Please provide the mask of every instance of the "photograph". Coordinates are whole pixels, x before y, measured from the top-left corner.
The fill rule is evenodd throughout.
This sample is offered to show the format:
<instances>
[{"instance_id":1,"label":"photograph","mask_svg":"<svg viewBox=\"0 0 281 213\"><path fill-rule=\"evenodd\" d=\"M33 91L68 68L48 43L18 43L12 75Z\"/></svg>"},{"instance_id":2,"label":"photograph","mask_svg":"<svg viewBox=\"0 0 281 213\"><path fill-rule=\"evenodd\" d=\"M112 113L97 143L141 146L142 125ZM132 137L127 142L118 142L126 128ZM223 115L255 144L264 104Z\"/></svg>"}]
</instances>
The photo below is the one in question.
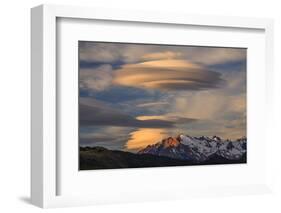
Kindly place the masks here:
<instances>
[{"instance_id":1,"label":"photograph","mask_svg":"<svg viewBox=\"0 0 281 213\"><path fill-rule=\"evenodd\" d=\"M247 48L230 47L158 44L105 42L97 41L78 41L78 56L79 102L78 106L79 116L79 170L86 170L183 166L227 164L243 164L247 162Z\"/></svg>"}]
</instances>

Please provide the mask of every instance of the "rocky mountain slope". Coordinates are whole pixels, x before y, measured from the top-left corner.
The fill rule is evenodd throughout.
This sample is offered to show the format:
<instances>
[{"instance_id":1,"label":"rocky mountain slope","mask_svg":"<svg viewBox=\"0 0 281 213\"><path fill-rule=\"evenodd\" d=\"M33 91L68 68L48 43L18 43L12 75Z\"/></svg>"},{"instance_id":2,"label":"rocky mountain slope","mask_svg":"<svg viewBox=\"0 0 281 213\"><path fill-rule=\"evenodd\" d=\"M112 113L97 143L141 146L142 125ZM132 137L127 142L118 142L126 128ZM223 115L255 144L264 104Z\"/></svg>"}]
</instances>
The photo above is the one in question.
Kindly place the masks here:
<instances>
[{"instance_id":1,"label":"rocky mountain slope","mask_svg":"<svg viewBox=\"0 0 281 213\"><path fill-rule=\"evenodd\" d=\"M80 170L104 169L130 168L156 167L171 166L175 166L192 165L192 162L175 159L163 156L156 156L148 154L136 154L128 152L113 150L109 150L102 147L80 147L80 154L79 158L80 160L79 164Z\"/></svg>"}]
</instances>

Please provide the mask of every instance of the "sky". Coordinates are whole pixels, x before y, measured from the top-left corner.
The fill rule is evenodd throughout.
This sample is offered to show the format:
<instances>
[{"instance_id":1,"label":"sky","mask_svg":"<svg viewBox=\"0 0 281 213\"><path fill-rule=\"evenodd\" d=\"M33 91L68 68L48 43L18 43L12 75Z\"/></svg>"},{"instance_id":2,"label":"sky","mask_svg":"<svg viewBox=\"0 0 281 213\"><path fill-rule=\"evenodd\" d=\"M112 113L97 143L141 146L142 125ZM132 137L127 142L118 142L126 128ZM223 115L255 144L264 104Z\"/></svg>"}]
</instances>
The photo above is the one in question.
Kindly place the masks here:
<instances>
[{"instance_id":1,"label":"sky","mask_svg":"<svg viewBox=\"0 0 281 213\"><path fill-rule=\"evenodd\" d=\"M167 137L182 134L193 136L212 136L216 135L225 139L235 140L246 135L246 72L247 50L243 48L233 48L190 46L114 43L83 41L79 41L79 146L101 146L113 150L121 150L135 152L150 144L154 144Z\"/></svg>"}]
</instances>

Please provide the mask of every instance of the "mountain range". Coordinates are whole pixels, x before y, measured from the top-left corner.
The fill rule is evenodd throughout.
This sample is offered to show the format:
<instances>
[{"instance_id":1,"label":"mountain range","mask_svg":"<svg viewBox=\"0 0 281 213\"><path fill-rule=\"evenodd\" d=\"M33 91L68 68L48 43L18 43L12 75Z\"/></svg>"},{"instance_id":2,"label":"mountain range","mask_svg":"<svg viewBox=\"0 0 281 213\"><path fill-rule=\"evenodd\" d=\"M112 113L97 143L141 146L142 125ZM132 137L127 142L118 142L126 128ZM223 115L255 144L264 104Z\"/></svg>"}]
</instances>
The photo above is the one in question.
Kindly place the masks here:
<instances>
[{"instance_id":1,"label":"mountain range","mask_svg":"<svg viewBox=\"0 0 281 213\"><path fill-rule=\"evenodd\" d=\"M145 148L139 151L138 154L150 154L160 156L164 156L176 159L187 160L198 162L203 162L215 156L219 156L231 160L237 160L241 159L246 152L247 139L245 137L235 140L237 141L223 140L217 136L210 138L206 136L198 137L193 137L186 135L179 135L177 138L169 137L153 145L149 145Z\"/></svg>"},{"instance_id":2,"label":"mountain range","mask_svg":"<svg viewBox=\"0 0 281 213\"><path fill-rule=\"evenodd\" d=\"M140 150L136 153L114 150L109 150L103 147L80 147L80 170L97 169L131 168L150 167L174 166L193 165L227 164L240 163L246 163L247 145L247 138L243 137L233 141L229 140L224 140L217 136L210 137L204 136L198 137L194 137L187 135L178 135L180 136L166 138L154 144L148 146Z\"/></svg>"}]
</instances>

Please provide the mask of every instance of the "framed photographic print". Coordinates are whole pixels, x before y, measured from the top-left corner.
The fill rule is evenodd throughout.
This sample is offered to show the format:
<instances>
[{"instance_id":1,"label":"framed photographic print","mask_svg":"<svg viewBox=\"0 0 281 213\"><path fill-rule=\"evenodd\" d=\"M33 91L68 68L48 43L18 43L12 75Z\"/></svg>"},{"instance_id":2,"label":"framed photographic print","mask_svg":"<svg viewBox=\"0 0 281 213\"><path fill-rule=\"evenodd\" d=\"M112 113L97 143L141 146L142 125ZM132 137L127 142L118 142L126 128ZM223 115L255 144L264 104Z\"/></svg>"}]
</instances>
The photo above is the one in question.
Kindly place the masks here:
<instances>
[{"instance_id":1,"label":"framed photographic print","mask_svg":"<svg viewBox=\"0 0 281 213\"><path fill-rule=\"evenodd\" d=\"M247 149L246 126L246 76L247 48L165 45L97 42L87 41L79 41L78 46L79 52L79 150L80 170L178 166L219 164L246 163Z\"/></svg>"},{"instance_id":2,"label":"framed photographic print","mask_svg":"<svg viewBox=\"0 0 281 213\"><path fill-rule=\"evenodd\" d=\"M265 19L205 16L194 16L183 14L167 14L132 11L103 10L90 8L44 5L32 9L32 175L32 184L31 193L32 203L41 207L51 207L123 202L137 202L145 200L160 200L171 199L170 194L174 194L173 199L213 195L248 194L270 192L270 142L272 97L272 20Z\"/></svg>"}]
</instances>

